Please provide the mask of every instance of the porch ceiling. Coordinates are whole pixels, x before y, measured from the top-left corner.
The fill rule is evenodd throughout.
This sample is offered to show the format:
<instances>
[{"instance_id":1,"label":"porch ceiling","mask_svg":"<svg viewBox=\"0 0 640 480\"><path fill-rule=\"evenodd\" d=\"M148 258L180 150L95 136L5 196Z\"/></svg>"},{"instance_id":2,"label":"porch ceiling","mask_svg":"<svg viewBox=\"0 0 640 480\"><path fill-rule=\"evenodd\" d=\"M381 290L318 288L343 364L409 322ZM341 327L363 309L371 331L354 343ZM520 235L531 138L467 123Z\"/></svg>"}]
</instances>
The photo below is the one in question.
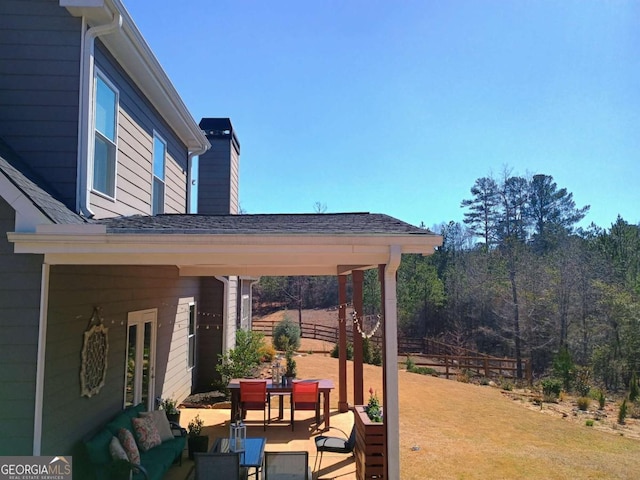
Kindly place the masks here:
<instances>
[{"instance_id":1,"label":"porch ceiling","mask_svg":"<svg viewBox=\"0 0 640 480\"><path fill-rule=\"evenodd\" d=\"M357 213L351 214L284 215L229 215L219 216L185 215L138 216L104 220L90 225L53 225L41 226L33 233L10 233L9 238L15 245L15 252L44 254L46 263L80 265L176 265L184 276L241 275L253 276L268 275L335 275L388 263L391 246L398 246L403 253L431 254L442 241L440 236L385 215Z\"/></svg>"}]
</instances>

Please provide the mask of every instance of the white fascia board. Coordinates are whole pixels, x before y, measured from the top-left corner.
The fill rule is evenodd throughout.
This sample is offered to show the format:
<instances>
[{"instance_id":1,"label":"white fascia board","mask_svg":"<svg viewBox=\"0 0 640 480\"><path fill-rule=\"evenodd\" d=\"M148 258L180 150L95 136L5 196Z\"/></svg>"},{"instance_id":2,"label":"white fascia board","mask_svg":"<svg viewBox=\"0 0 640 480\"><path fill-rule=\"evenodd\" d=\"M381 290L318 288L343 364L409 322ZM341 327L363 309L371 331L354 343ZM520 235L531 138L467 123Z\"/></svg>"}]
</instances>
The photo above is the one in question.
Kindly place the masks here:
<instances>
[{"instance_id":1,"label":"white fascia board","mask_svg":"<svg viewBox=\"0 0 640 480\"><path fill-rule=\"evenodd\" d=\"M292 255L299 253L322 255L323 254L374 254L387 253L390 245L401 245L402 253L418 253L426 255L431 254L438 243L437 238L422 237L422 243L413 237L343 236L283 236L237 235L167 234L143 235L105 234L99 229L103 226L87 224L79 226L72 233L63 231L71 226L48 227L51 233L10 233L9 237L23 253L69 253L73 252L101 254L132 253L144 255L151 253L190 254L261 255L278 253Z\"/></svg>"},{"instance_id":2,"label":"white fascia board","mask_svg":"<svg viewBox=\"0 0 640 480\"><path fill-rule=\"evenodd\" d=\"M302 275L307 276L311 275L318 276L336 276L341 268L335 264L319 265L312 264L298 265L230 265L178 266L180 276L187 277L192 277L235 275L239 275L241 279L252 281L257 281L263 276L295 276ZM377 268L378 264L358 268L365 269Z\"/></svg>"},{"instance_id":3,"label":"white fascia board","mask_svg":"<svg viewBox=\"0 0 640 480\"><path fill-rule=\"evenodd\" d=\"M37 208L31 200L12 182L7 178L4 174L0 173L0 196L15 210L15 232L32 232L36 231L37 226L43 224L51 224L52 220L47 217L41 210Z\"/></svg>"},{"instance_id":4,"label":"white fascia board","mask_svg":"<svg viewBox=\"0 0 640 480\"><path fill-rule=\"evenodd\" d=\"M38 225L36 229L36 234L61 235L71 235L75 236L88 235L102 235L106 234L106 228L104 225L96 224L51 224L49 225Z\"/></svg>"},{"instance_id":5,"label":"white fascia board","mask_svg":"<svg viewBox=\"0 0 640 480\"><path fill-rule=\"evenodd\" d=\"M90 25L106 23L111 17L108 11L121 13L123 20L122 29L100 38L101 42L107 47L112 54L166 121L178 135L190 152L202 153L209 148L210 144L150 48L130 15L120 0L60 0L60 6L66 7L73 16L83 16Z\"/></svg>"}]
</instances>

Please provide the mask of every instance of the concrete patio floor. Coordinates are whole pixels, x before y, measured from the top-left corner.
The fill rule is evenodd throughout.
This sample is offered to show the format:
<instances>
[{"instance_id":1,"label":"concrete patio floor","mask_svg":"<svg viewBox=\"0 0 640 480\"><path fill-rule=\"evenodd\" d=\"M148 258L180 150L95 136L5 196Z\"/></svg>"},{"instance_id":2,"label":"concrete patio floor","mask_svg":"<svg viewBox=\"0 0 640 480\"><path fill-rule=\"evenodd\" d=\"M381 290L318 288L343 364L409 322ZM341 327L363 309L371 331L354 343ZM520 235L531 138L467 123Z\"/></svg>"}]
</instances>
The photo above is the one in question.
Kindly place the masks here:
<instances>
[{"instance_id":1,"label":"concrete patio floor","mask_svg":"<svg viewBox=\"0 0 640 480\"><path fill-rule=\"evenodd\" d=\"M335 410L331 411L331 429L327 432L319 431L315 425L314 413L305 411L296 412L296 420L295 431L291 431L289 407L285 403L284 420L277 420L277 399L271 413L272 422L263 431L263 417L260 411L248 411L246 420L248 437L267 437L266 451L309 451L309 465L312 469L316 460L315 436L322 434L336 436L344 436L336 427L349 435L353 425L353 416L352 412L340 413ZM209 449L217 437L229 437L230 408L206 408L198 409L190 408L181 410L180 424L184 427L198 414L204 422L203 433L209 437ZM331 479L348 480L356 480L355 458L351 455L324 453L322 461L321 470L312 472L314 480L327 480ZM181 466L173 465L164 477L164 480L185 480L193 468L194 462L188 459L188 453L185 447ZM324 428L323 422L320 428Z\"/></svg>"}]
</instances>

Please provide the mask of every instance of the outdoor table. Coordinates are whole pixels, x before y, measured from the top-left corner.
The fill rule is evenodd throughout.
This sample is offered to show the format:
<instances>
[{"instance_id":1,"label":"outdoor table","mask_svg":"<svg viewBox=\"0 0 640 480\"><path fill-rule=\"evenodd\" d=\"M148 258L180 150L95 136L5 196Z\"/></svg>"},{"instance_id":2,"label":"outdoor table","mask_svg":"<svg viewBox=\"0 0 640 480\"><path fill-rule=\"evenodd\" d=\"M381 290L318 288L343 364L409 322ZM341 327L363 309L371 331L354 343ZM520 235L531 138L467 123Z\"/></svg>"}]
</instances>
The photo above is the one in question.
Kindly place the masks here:
<instances>
[{"instance_id":1,"label":"outdoor table","mask_svg":"<svg viewBox=\"0 0 640 480\"><path fill-rule=\"evenodd\" d=\"M323 395L323 419L325 426L325 430L328 430L330 426L330 396L331 390L335 388L332 379L304 379L295 381L319 382L318 390ZM228 387L231 393L231 409L230 420L234 422L239 414L240 381L245 379L232 379L229 383ZM272 380L267 379L267 393L278 394L288 393L291 394L293 387L279 384L273 384ZM282 400L279 403L279 415L281 419L283 415Z\"/></svg>"},{"instance_id":2,"label":"outdoor table","mask_svg":"<svg viewBox=\"0 0 640 480\"><path fill-rule=\"evenodd\" d=\"M263 437L247 437L245 440L245 450L240 455L240 467L254 468L256 479L258 479L258 475L264 462L264 452L267 439ZM230 439L226 437L216 439L211 451L213 453L229 453Z\"/></svg>"}]
</instances>

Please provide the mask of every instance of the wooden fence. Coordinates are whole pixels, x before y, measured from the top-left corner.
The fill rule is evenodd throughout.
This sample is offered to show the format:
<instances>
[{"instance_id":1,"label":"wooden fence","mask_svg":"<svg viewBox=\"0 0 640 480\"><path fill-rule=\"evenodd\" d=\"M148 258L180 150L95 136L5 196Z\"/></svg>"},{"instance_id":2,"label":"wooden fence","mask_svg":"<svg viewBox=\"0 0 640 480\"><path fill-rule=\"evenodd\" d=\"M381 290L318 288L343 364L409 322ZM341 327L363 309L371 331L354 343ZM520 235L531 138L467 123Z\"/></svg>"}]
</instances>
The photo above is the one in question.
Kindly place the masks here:
<instances>
[{"instance_id":1,"label":"wooden fence","mask_svg":"<svg viewBox=\"0 0 640 480\"><path fill-rule=\"evenodd\" d=\"M419 353L408 355L414 363L416 367L422 367L431 368L437 372L439 376L444 376L448 379L451 377L457 377L462 374L468 373L478 375L487 378L511 378L515 379L517 376L517 359L472 355L435 355ZM525 379L531 382L531 372L528 361L523 360L523 372Z\"/></svg>"},{"instance_id":2,"label":"wooden fence","mask_svg":"<svg viewBox=\"0 0 640 480\"><path fill-rule=\"evenodd\" d=\"M455 377L463 372L467 372L489 378L517 378L517 359L495 357L428 338L413 338L398 336L398 355L411 357L416 366L432 368L448 379L451 376ZM332 344L338 343L339 333L338 327L332 327L302 322L301 337L319 340ZM272 337L274 327L278 325L271 322L253 321L253 330ZM522 360L522 370L527 380L531 382L531 374L530 363L526 360ZM382 332L377 332L370 340L375 345L382 348ZM347 329L347 338L349 342L353 341L353 329Z\"/></svg>"}]
</instances>

